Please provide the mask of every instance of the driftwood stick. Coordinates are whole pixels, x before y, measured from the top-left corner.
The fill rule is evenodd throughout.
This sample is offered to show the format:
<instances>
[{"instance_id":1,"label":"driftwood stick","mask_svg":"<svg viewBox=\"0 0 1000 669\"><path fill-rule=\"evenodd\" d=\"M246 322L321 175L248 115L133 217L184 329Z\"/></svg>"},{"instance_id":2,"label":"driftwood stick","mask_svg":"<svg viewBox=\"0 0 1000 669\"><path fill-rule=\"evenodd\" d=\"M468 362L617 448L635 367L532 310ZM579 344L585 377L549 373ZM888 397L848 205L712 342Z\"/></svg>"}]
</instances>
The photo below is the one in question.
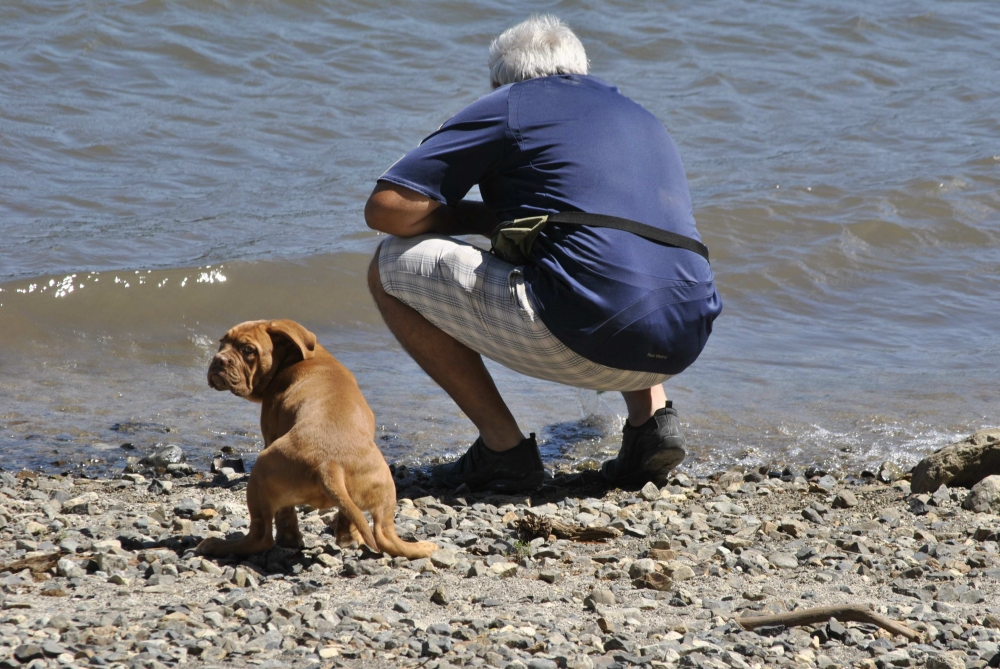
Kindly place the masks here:
<instances>
[{"instance_id":1,"label":"driftwood stick","mask_svg":"<svg viewBox=\"0 0 1000 669\"><path fill-rule=\"evenodd\" d=\"M9 572L19 572L25 569L29 569L32 573L33 577L36 581L44 578L41 574L48 572L55 568L60 558L67 553L61 551L57 552L14 561L5 565L0 565L0 573Z\"/></svg>"},{"instance_id":2,"label":"driftwood stick","mask_svg":"<svg viewBox=\"0 0 1000 669\"><path fill-rule=\"evenodd\" d=\"M577 541L603 541L621 536L621 532L615 528L609 527L588 528L566 524L539 516L531 514L516 520L515 527L522 536L531 538L538 537L546 537L553 535L560 539L567 539Z\"/></svg>"},{"instance_id":3,"label":"driftwood stick","mask_svg":"<svg viewBox=\"0 0 1000 669\"><path fill-rule=\"evenodd\" d=\"M798 626L823 623L833 618L843 622L849 621L873 624L894 634L903 636L912 641L919 640L922 634L903 624L880 615L861 605L840 605L796 610L791 612L762 616L736 618L736 622L745 629L750 630L760 627L773 625Z\"/></svg>"}]
</instances>

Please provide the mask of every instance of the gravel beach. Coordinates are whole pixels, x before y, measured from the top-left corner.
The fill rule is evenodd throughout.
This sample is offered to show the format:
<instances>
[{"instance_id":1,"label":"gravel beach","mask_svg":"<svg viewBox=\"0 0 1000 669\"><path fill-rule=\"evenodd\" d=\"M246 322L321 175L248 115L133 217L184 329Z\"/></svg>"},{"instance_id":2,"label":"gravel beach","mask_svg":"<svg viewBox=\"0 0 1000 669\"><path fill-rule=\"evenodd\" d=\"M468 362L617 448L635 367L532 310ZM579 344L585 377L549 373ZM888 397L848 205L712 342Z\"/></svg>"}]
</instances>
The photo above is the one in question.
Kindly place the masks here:
<instances>
[{"instance_id":1,"label":"gravel beach","mask_svg":"<svg viewBox=\"0 0 1000 669\"><path fill-rule=\"evenodd\" d=\"M935 667L952 669L1000 666L1000 521L994 507L966 503L968 489L940 487L934 494L911 495L908 476L888 463L877 471L843 477L802 467L778 465L693 479L679 472L662 490L651 484L637 491L604 490L593 473L562 472L538 492L516 496L446 494L430 485L422 471L393 468L398 490L397 527L403 539L433 539L442 548L430 558L412 561L337 546L327 525L334 513L306 508L299 511L305 550L274 549L245 561L203 559L192 550L201 538L236 533L248 527L244 475L224 461L216 473L194 471L176 456L145 469L137 464L115 480L72 479L26 472L0 474L0 668L97 666L416 667L484 666L517 669L620 667ZM804 626L767 625L748 631L736 619L828 606L859 604L914 631L912 640L870 624L831 619ZM584 527L609 538L600 542L557 538Z\"/></svg>"}]
</instances>

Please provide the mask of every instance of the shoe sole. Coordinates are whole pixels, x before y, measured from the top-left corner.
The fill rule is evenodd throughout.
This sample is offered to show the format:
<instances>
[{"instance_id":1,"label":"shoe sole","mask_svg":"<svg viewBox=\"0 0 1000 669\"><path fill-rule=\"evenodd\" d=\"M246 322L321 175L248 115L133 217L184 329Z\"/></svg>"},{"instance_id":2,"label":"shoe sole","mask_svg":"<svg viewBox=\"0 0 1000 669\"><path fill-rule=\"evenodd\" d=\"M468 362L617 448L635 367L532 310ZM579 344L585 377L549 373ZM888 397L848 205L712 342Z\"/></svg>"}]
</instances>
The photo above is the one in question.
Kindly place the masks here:
<instances>
[{"instance_id":1,"label":"shoe sole","mask_svg":"<svg viewBox=\"0 0 1000 669\"><path fill-rule=\"evenodd\" d=\"M662 486L670 472L683 461L686 456L686 452L681 448L669 448L657 452L644 461L642 467L642 473L657 485Z\"/></svg>"},{"instance_id":2,"label":"shoe sole","mask_svg":"<svg viewBox=\"0 0 1000 669\"><path fill-rule=\"evenodd\" d=\"M672 470L683 461L687 453L679 447L661 449L644 460L640 469L628 475L616 478L611 478L604 476L602 468L602 476L607 483L618 486L630 486L642 484L651 481L658 486L664 485L667 477Z\"/></svg>"}]
</instances>

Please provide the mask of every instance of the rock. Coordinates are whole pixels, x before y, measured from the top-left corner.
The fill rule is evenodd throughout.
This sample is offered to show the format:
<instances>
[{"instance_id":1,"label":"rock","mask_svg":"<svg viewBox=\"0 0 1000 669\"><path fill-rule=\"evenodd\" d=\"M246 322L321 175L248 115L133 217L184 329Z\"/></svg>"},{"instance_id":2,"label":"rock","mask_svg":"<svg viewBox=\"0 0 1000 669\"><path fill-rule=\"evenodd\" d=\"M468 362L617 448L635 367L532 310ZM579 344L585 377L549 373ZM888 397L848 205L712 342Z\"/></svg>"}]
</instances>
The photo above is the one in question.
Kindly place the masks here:
<instances>
[{"instance_id":1,"label":"rock","mask_svg":"<svg viewBox=\"0 0 1000 669\"><path fill-rule=\"evenodd\" d=\"M57 571L58 575L67 578L81 578L85 576L86 572L76 561L66 558L61 558L57 564Z\"/></svg>"},{"instance_id":2,"label":"rock","mask_svg":"<svg viewBox=\"0 0 1000 669\"><path fill-rule=\"evenodd\" d=\"M155 494L169 494L172 490L173 486L173 482L168 480L163 480L153 479L147 488L148 491Z\"/></svg>"},{"instance_id":3,"label":"rock","mask_svg":"<svg viewBox=\"0 0 1000 669\"><path fill-rule=\"evenodd\" d=\"M614 593L609 590L602 588L595 588L584 600L584 605L589 609L597 611L597 606L608 606L616 604L616 599Z\"/></svg>"},{"instance_id":4,"label":"rock","mask_svg":"<svg viewBox=\"0 0 1000 669\"><path fill-rule=\"evenodd\" d=\"M198 565L198 567L201 571L214 576L218 576L223 574L223 570L209 560L202 559Z\"/></svg>"},{"instance_id":5,"label":"rock","mask_svg":"<svg viewBox=\"0 0 1000 669\"><path fill-rule=\"evenodd\" d=\"M213 459L210 471L213 473L219 473L222 469L227 468L233 471L233 473L242 474L246 473L245 464L243 458L229 458L220 456Z\"/></svg>"},{"instance_id":6,"label":"rock","mask_svg":"<svg viewBox=\"0 0 1000 669\"><path fill-rule=\"evenodd\" d=\"M668 591L672 589L674 584L672 579L668 576L662 573L652 572L637 579L633 580L633 587L641 589L650 589L658 591Z\"/></svg>"},{"instance_id":7,"label":"rock","mask_svg":"<svg viewBox=\"0 0 1000 669\"><path fill-rule=\"evenodd\" d=\"M442 568L452 568L458 563L458 557L456 551L452 550L438 550L430 555L431 562L435 567Z\"/></svg>"},{"instance_id":8,"label":"rock","mask_svg":"<svg viewBox=\"0 0 1000 669\"><path fill-rule=\"evenodd\" d=\"M37 536L48 532L48 528L45 526L33 520L29 520L25 525L25 531L33 536Z\"/></svg>"},{"instance_id":9,"label":"rock","mask_svg":"<svg viewBox=\"0 0 1000 669\"><path fill-rule=\"evenodd\" d=\"M802 510L801 515L808 521L818 524L824 524L824 517L817 511L810 507L808 507ZM794 536L798 536L790 532L788 532Z\"/></svg>"},{"instance_id":10,"label":"rock","mask_svg":"<svg viewBox=\"0 0 1000 669\"><path fill-rule=\"evenodd\" d=\"M558 664L553 660L542 658L536 658L528 661L527 666L528 669L558 669Z\"/></svg>"},{"instance_id":11,"label":"rock","mask_svg":"<svg viewBox=\"0 0 1000 669\"><path fill-rule=\"evenodd\" d=\"M189 518L201 509L201 504L195 500L190 498L184 498L176 505L175 505L173 510L175 515L184 518Z\"/></svg>"},{"instance_id":12,"label":"rock","mask_svg":"<svg viewBox=\"0 0 1000 669\"><path fill-rule=\"evenodd\" d=\"M137 465L157 469L161 469L166 470L168 465L184 463L186 459L183 449L179 446L175 444L164 444L157 447L152 454L144 457L138 461Z\"/></svg>"},{"instance_id":13,"label":"rock","mask_svg":"<svg viewBox=\"0 0 1000 669\"><path fill-rule=\"evenodd\" d=\"M194 525L192 520L177 518L172 522L172 529L177 532L183 535L191 535L194 530Z\"/></svg>"},{"instance_id":14,"label":"rock","mask_svg":"<svg viewBox=\"0 0 1000 669\"><path fill-rule=\"evenodd\" d=\"M42 649L47 657L57 657L67 652L66 648L57 642L49 641L42 644Z\"/></svg>"},{"instance_id":15,"label":"rock","mask_svg":"<svg viewBox=\"0 0 1000 669\"><path fill-rule=\"evenodd\" d=\"M762 573L767 571L770 567L769 561L761 554L754 550L743 551L737 560L737 566L741 567L745 573Z\"/></svg>"},{"instance_id":16,"label":"rock","mask_svg":"<svg viewBox=\"0 0 1000 669\"><path fill-rule=\"evenodd\" d=\"M482 576L486 575L489 570L483 562L478 560L472 563L466 575L467 578Z\"/></svg>"},{"instance_id":17,"label":"rock","mask_svg":"<svg viewBox=\"0 0 1000 669\"><path fill-rule=\"evenodd\" d=\"M835 618L830 618L826 628L828 638L843 642L848 633L847 628Z\"/></svg>"},{"instance_id":18,"label":"rock","mask_svg":"<svg viewBox=\"0 0 1000 669\"><path fill-rule=\"evenodd\" d=\"M844 490L837 495L833 503L833 508L852 508L858 505L858 499L850 490Z\"/></svg>"},{"instance_id":19,"label":"rock","mask_svg":"<svg viewBox=\"0 0 1000 669\"><path fill-rule=\"evenodd\" d=\"M919 516L926 515L931 512L930 500L930 496L925 494L918 494L912 496L909 500L909 509L913 514Z\"/></svg>"},{"instance_id":20,"label":"rock","mask_svg":"<svg viewBox=\"0 0 1000 669\"><path fill-rule=\"evenodd\" d=\"M662 567L665 575L669 577L674 581L683 581L691 579L695 577L695 573L691 567L681 562L675 560L667 563Z\"/></svg>"},{"instance_id":21,"label":"rock","mask_svg":"<svg viewBox=\"0 0 1000 669\"><path fill-rule=\"evenodd\" d=\"M926 669L966 669L966 654L960 651L952 651L931 655L928 657L925 665Z\"/></svg>"},{"instance_id":22,"label":"rock","mask_svg":"<svg viewBox=\"0 0 1000 669\"><path fill-rule=\"evenodd\" d=\"M820 655L816 657L816 663L819 669L839 669L842 665L829 657L825 655Z\"/></svg>"},{"instance_id":23,"label":"rock","mask_svg":"<svg viewBox=\"0 0 1000 669\"><path fill-rule=\"evenodd\" d=\"M34 644L24 644L17 647L14 651L14 657L23 664L25 664L37 659L41 659L45 657L43 649L39 646Z\"/></svg>"},{"instance_id":24,"label":"rock","mask_svg":"<svg viewBox=\"0 0 1000 669\"><path fill-rule=\"evenodd\" d=\"M115 573L108 579L108 583L128 587L131 583L131 579L119 573Z\"/></svg>"},{"instance_id":25,"label":"rock","mask_svg":"<svg viewBox=\"0 0 1000 669\"><path fill-rule=\"evenodd\" d=\"M825 475L820 477L816 484L819 488L823 490L828 492L834 490L837 485L837 480L833 476L829 475Z\"/></svg>"},{"instance_id":26,"label":"rock","mask_svg":"<svg viewBox=\"0 0 1000 669\"><path fill-rule=\"evenodd\" d=\"M563 577L562 572L552 569L545 570L542 570L539 574L539 579L547 583L552 584L559 582Z\"/></svg>"},{"instance_id":27,"label":"rock","mask_svg":"<svg viewBox=\"0 0 1000 669\"><path fill-rule=\"evenodd\" d=\"M656 564L653 559L645 558L643 559L635 560L629 567L629 576L633 579L637 579L656 570Z\"/></svg>"},{"instance_id":28,"label":"rock","mask_svg":"<svg viewBox=\"0 0 1000 669\"><path fill-rule=\"evenodd\" d=\"M517 564L509 562L498 562L489 567L489 570L502 578L510 577L516 575L518 568Z\"/></svg>"},{"instance_id":29,"label":"rock","mask_svg":"<svg viewBox=\"0 0 1000 669\"><path fill-rule=\"evenodd\" d=\"M782 552L776 552L768 555L767 560L774 566L781 569L788 569L797 568L799 565L798 560L794 554Z\"/></svg>"},{"instance_id":30,"label":"rock","mask_svg":"<svg viewBox=\"0 0 1000 669\"><path fill-rule=\"evenodd\" d=\"M806 526L802 523L793 519L782 519L779 524L779 530L784 533L796 538L805 536L806 532Z\"/></svg>"},{"instance_id":31,"label":"rock","mask_svg":"<svg viewBox=\"0 0 1000 669\"><path fill-rule=\"evenodd\" d=\"M97 515L101 513L100 509L96 504L99 498L98 494L93 492L88 492L83 495L66 500L63 504L62 508L62 512L66 514L89 515Z\"/></svg>"},{"instance_id":32,"label":"rock","mask_svg":"<svg viewBox=\"0 0 1000 669\"><path fill-rule=\"evenodd\" d=\"M905 476L905 472L897 465L890 461L885 461L879 466L878 476L879 480L887 483L891 483L900 480Z\"/></svg>"},{"instance_id":33,"label":"rock","mask_svg":"<svg viewBox=\"0 0 1000 669\"><path fill-rule=\"evenodd\" d=\"M94 557L94 562L99 570L108 573L119 571L124 571L128 569L128 560L122 556L111 553L100 553Z\"/></svg>"},{"instance_id":34,"label":"rock","mask_svg":"<svg viewBox=\"0 0 1000 669\"><path fill-rule=\"evenodd\" d=\"M217 646L213 646L203 650L200 656L200 659L207 662L218 662L224 659L228 654L226 650Z\"/></svg>"},{"instance_id":35,"label":"rock","mask_svg":"<svg viewBox=\"0 0 1000 669\"><path fill-rule=\"evenodd\" d=\"M907 667L912 666L912 659L906 650L896 650L878 656L877 663L880 667L888 667L892 666Z\"/></svg>"},{"instance_id":36,"label":"rock","mask_svg":"<svg viewBox=\"0 0 1000 669\"><path fill-rule=\"evenodd\" d=\"M985 513L1000 514L1000 475L990 475L974 485L962 504L962 508L979 513Z\"/></svg>"},{"instance_id":37,"label":"rock","mask_svg":"<svg viewBox=\"0 0 1000 669\"><path fill-rule=\"evenodd\" d=\"M446 589L442 586L438 586L432 594L430 600L431 602L441 606L446 606L451 602L451 598Z\"/></svg>"},{"instance_id":38,"label":"rock","mask_svg":"<svg viewBox=\"0 0 1000 669\"><path fill-rule=\"evenodd\" d=\"M660 498L660 489L652 482L647 482L639 492L641 498L647 501L654 501Z\"/></svg>"},{"instance_id":39,"label":"rock","mask_svg":"<svg viewBox=\"0 0 1000 669\"><path fill-rule=\"evenodd\" d=\"M718 482L719 486L725 491L730 492L737 490L744 482L744 473L739 470L731 470L726 472L725 472L719 477Z\"/></svg>"},{"instance_id":40,"label":"rock","mask_svg":"<svg viewBox=\"0 0 1000 669\"><path fill-rule=\"evenodd\" d=\"M971 487L988 476L1000 474L1000 428L979 431L964 440L945 447L924 458L914 469L910 489L915 493L933 492L941 485Z\"/></svg>"}]
</instances>

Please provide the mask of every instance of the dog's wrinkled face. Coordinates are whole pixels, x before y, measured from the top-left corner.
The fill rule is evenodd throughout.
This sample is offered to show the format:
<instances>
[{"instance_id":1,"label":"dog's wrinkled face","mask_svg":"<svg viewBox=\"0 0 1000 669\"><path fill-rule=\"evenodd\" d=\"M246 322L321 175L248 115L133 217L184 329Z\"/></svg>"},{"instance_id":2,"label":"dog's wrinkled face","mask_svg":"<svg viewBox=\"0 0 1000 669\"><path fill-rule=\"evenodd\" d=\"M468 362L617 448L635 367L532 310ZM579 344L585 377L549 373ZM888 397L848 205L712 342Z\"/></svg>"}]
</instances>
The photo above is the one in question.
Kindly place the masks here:
<instances>
[{"instance_id":1,"label":"dog's wrinkled face","mask_svg":"<svg viewBox=\"0 0 1000 669\"><path fill-rule=\"evenodd\" d=\"M273 321L261 320L242 323L230 329L221 339L219 352L214 356L208 371L208 384L216 390L229 390L237 396L259 401L261 395L268 382L282 366L313 357L316 344L315 336L296 322L283 320Z\"/></svg>"},{"instance_id":2,"label":"dog's wrinkled face","mask_svg":"<svg viewBox=\"0 0 1000 669\"><path fill-rule=\"evenodd\" d=\"M249 397L260 379L271 367L273 346L270 338L266 333L264 326L267 321L256 321L243 323L232 328L221 338L219 351L211 362L208 373L208 384L216 390L229 390L234 394L241 397Z\"/></svg>"}]
</instances>

